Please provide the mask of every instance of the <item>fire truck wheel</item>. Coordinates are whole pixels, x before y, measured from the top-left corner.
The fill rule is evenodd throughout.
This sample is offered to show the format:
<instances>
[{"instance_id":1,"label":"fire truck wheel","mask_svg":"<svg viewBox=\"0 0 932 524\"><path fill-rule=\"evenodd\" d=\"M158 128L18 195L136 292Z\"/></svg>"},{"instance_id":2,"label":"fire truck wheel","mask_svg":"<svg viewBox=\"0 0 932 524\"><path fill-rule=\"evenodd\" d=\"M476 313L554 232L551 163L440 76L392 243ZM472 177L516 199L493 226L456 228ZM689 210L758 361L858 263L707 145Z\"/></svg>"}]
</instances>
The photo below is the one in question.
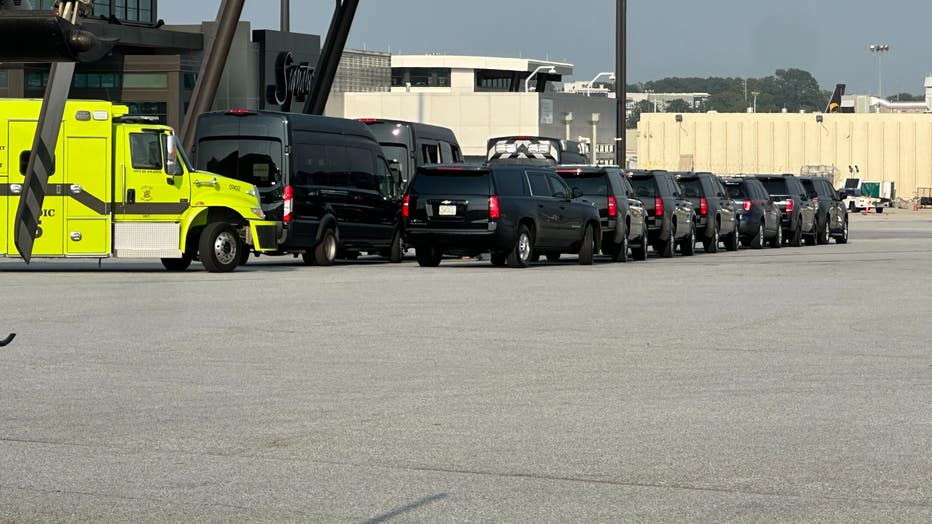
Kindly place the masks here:
<instances>
[{"instance_id":1,"label":"fire truck wheel","mask_svg":"<svg viewBox=\"0 0 932 524\"><path fill-rule=\"evenodd\" d=\"M219 222L215 222L207 225L202 232L199 243L200 260L208 272L229 272L234 270L239 262L244 247L238 234L230 224Z\"/></svg>"}]
</instances>

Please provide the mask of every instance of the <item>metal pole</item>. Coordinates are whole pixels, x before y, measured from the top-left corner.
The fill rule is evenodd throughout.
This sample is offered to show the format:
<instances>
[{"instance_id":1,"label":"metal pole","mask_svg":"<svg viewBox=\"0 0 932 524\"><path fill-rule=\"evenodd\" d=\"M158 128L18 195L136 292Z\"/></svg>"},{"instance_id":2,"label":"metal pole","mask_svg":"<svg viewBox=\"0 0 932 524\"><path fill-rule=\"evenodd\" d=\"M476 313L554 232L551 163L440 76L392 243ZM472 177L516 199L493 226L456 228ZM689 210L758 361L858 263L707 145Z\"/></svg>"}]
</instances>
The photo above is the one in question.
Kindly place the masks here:
<instances>
[{"instance_id":1,"label":"metal pole","mask_svg":"<svg viewBox=\"0 0 932 524\"><path fill-rule=\"evenodd\" d=\"M337 5L321 54L320 59L315 69L311 91L306 100L304 108L304 114L323 115L351 28L360 0L338 0Z\"/></svg>"},{"instance_id":2,"label":"metal pole","mask_svg":"<svg viewBox=\"0 0 932 524\"><path fill-rule=\"evenodd\" d=\"M182 134L183 146L186 151L190 151L193 144L197 116L211 109L215 98L217 89L223 73L237 25L240 19L245 0L222 0L217 15L215 37L209 49L205 52L200 71L182 127Z\"/></svg>"},{"instance_id":3,"label":"metal pole","mask_svg":"<svg viewBox=\"0 0 932 524\"><path fill-rule=\"evenodd\" d=\"M626 85L627 81L626 74L626 43L627 29L626 22L627 0L617 0L616 15L616 100L617 107L616 120L615 164L626 168L626 100L627 96Z\"/></svg>"},{"instance_id":4,"label":"metal pole","mask_svg":"<svg viewBox=\"0 0 932 524\"><path fill-rule=\"evenodd\" d=\"M290 32L290 0L281 0L281 26L280 30L285 33Z\"/></svg>"}]
</instances>

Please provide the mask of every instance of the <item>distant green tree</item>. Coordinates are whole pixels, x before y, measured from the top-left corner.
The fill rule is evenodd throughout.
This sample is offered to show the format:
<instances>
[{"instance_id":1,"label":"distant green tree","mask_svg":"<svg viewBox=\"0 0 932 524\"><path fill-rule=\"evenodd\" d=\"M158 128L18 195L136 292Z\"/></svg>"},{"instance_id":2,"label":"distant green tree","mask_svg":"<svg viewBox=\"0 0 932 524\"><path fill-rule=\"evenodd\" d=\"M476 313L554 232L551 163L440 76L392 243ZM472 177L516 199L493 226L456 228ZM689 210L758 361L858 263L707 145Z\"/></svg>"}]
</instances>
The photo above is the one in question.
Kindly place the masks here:
<instances>
[{"instance_id":1,"label":"distant green tree","mask_svg":"<svg viewBox=\"0 0 932 524\"><path fill-rule=\"evenodd\" d=\"M924 102L926 97L922 96L914 95L908 93L903 92L889 97L889 99L894 101L901 102Z\"/></svg>"},{"instance_id":2,"label":"distant green tree","mask_svg":"<svg viewBox=\"0 0 932 524\"><path fill-rule=\"evenodd\" d=\"M692 112L692 107L689 103L682 99L674 99L667 103L664 109L665 112L672 113L685 113Z\"/></svg>"},{"instance_id":3,"label":"distant green tree","mask_svg":"<svg viewBox=\"0 0 932 524\"><path fill-rule=\"evenodd\" d=\"M642 113L646 113L653 112L653 103L649 102L646 100L642 100L636 103L635 103L629 116L626 123L626 127L629 129L634 129L636 128Z\"/></svg>"}]
</instances>

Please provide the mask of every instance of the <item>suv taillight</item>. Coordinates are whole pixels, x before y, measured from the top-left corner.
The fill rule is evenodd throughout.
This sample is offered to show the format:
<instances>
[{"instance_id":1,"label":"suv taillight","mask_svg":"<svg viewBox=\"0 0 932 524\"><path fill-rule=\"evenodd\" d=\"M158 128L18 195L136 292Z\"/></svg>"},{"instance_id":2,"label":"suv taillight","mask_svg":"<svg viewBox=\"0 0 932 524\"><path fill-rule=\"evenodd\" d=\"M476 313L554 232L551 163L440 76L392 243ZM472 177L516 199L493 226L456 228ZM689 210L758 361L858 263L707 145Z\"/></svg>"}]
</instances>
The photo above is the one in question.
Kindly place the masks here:
<instances>
[{"instance_id":1,"label":"suv taillight","mask_svg":"<svg viewBox=\"0 0 932 524\"><path fill-rule=\"evenodd\" d=\"M410 196L405 194L403 198L402 209L402 217L408 218L410 214Z\"/></svg>"},{"instance_id":2,"label":"suv taillight","mask_svg":"<svg viewBox=\"0 0 932 524\"><path fill-rule=\"evenodd\" d=\"M700 200L700 215L704 215L703 216L708 214L708 202L706 197L701 197Z\"/></svg>"},{"instance_id":3,"label":"suv taillight","mask_svg":"<svg viewBox=\"0 0 932 524\"><path fill-rule=\"evenodd\" d=\"M750 200L745 200L743 203L743 209L746 213L747 212L751 211L752 205L752 201Z\"/></svg>"},{"instance_id":4,"label":"suv taillight","mask_svg":"<svg viewBox=\"0 0 932 524\"><path fill-rule=\"evenodd\" d=\"M492 221L500 218L500 213L499 200L497 196L489 196L489 217Z\"/></svg>"},{"instance_id":5,"label":"suv taillight","mask_svg":"<svg viewBox=\"0 0 932 524\"><path fill-rule=\"evenodd\" d=\"M795 207L795 200L791 198L788 198L786 202L787 202L786 207L785 209L786 213L792 213Z\"/></svg>"},{"instance_id":6,"label":"suv taillight","mask_svg":"<svg viewBox=\"0 0 932 524\"><path fill-rule=\"evenodd\" d=\"M663 199L660 197L656 197L655 200L655 216L662 216L664 212L664 208Z\"/></svg>"},{"instance_id":7,"label":"suv taillight","mask_svg":"<svg viewBox=\"0 0 932 524\"><path fill-rule=\"evenodd\" d=\"M617 217L617 199L612 195L608 195L608 217Z\"/></svg>"},{"instance_id":8,"label":"suv taillight","mask_svg":"<svg viewBox=\"0 0 932 524\"><path fill-rule=\"evenodd\" d=\"M283 202L283 222L291 222L293 218L293 187L289 185L284 187Z\"/></svg>"}]
</instances>

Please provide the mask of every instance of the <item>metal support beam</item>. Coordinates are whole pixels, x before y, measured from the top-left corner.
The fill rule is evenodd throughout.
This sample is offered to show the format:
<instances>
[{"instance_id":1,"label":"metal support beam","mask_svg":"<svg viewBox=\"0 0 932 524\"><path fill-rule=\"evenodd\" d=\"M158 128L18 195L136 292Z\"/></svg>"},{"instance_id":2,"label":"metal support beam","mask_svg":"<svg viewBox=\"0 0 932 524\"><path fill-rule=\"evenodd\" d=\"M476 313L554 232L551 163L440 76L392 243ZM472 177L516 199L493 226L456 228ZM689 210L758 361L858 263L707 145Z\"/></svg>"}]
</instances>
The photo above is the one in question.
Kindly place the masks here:
<instances>
[{"instance_id":1,"label":"metal support beam","mask_svg":"<svg viewBox=\"0 0 932 524\"><path fill-rule=\"evenodd\" d=\"M323 115L350 30L353 23L359 0L338 0L334 14L314 76L312 88L305 105L304 114Z\"/></svg>"},{"instance_id":2,"label":"metal support beam","mask_svg":"<svg viewBox=\"0 0 932 524\"><path fill-rule=\"evenodd\" d=\"M28 263L31 259L35 239L39 236L41 214L49 178L55 171L55 150L75 69L75 62L60 62L52 64L44 97L40 112L36 133L26 168L25 177L17 210L14 228L14 242L21 257Z\"/></svg>"},{"instance_id":3,"label":"metal support beam","mask_svg":"<svg viewBox=\"0 0 932 524\"><path fill-rule=\"evenodd\" d=\"M218 86L224 70L235 33L246 0L222 0L217 15L214 40L204 56L188 110L185 115L181 131L184 150L190 150L193 143L197 116L208 111L212 108Z\"/></svg>"},{"instance_id":4,"label":"metal support beam","mask_svg":"<svg viewBox=\"0 0 932 524\"><path fill-rule=\"evenodd\" d=\"M281 0L281 24L280 30L285 33L290 32L290 0Z\"/></svg>"},{"instance_id":5,"label":"metal support beam","mask_svg":"<svg viewBox=\"0 0 932 524\"><path fill-rule=\"evenodd\" d=\"M626 168L626 101L627 95L626 86L627 82L626 73L626 51L627 29L626 20L627 0L617 0L616 15L616 98L617 108L616 123L615 164Z\"/></svg>"}]
</instances>

